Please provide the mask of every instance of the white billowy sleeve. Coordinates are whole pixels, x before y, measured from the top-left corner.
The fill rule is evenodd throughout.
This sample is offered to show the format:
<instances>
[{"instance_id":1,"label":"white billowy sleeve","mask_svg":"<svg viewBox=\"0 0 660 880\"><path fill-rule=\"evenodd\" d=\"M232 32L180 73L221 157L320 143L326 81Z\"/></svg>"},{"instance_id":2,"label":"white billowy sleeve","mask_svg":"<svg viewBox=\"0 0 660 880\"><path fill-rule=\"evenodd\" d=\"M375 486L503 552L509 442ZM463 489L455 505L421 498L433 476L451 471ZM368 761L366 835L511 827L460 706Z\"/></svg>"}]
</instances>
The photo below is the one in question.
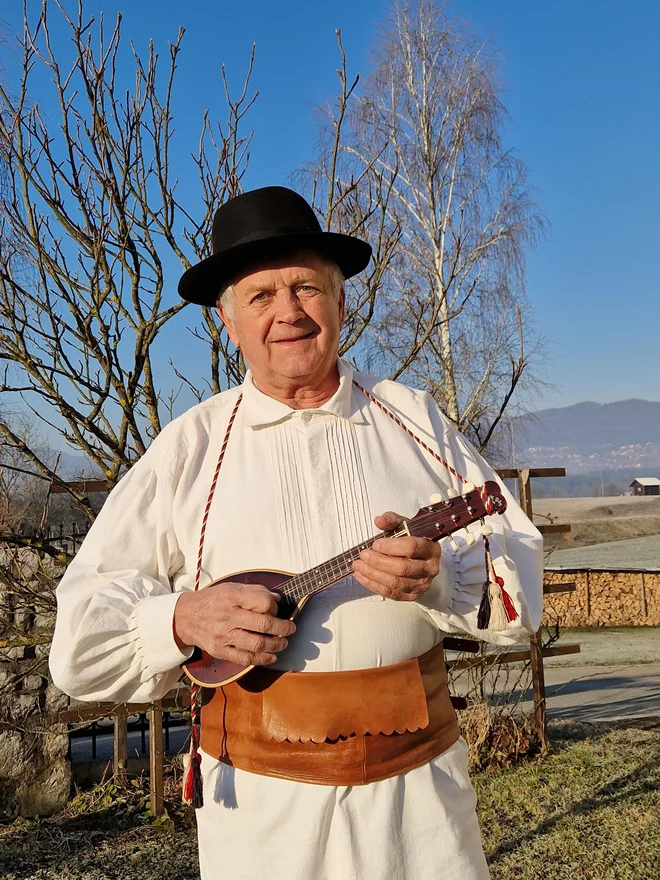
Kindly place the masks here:
<instances>
[{"instance_id":1,"label":"white billowy sleeve","mask_svg":"<svg viewBox=\"0 0 660 880\"><path fill-rule=\"evenodd\" d=\"M49 663L54 683L68 695L84 700L144 702L160 698L174 686L180 675L180 665L189 656L178 649L173 634L173 613L179 594L172 591L169 578L181 566L182 558L172 523L172 510L178 476L176 461L182 457L182 449L176 448L177 458L171 457L174 426L170 425L161 433L148 450L110 494L78 553L69 566L56 591L57 616Z\"/></svg>"},{"instance_id":2,"label":"white billowy sleeve","mask_svg":"<svg viewBox=\"0 0 660 880\"><path fill-rule=\"evenodd\" d=\"M485 481L492 480L499 484L507 502L507 512L487 518L495 533L489 538L495 572L504 579L504 585L519 615L504 632L477 629L477 616L486 577L484 546L478 522L469 528L478 539L471 546L458 534L455 539L460 548L454 552L448 540L442 540L441 570L428 592L417 599L442 630L472 635L494 644L509 645L523 640L538 629L542 613L543 593L543 551L542 537L494 471L471 445L439 411L433 400L428 397L428 408L434 435L449 464L469 482L481 487ZM441 477L460 491L461 483L444 471Z\"/></svg>"}]
</instances>

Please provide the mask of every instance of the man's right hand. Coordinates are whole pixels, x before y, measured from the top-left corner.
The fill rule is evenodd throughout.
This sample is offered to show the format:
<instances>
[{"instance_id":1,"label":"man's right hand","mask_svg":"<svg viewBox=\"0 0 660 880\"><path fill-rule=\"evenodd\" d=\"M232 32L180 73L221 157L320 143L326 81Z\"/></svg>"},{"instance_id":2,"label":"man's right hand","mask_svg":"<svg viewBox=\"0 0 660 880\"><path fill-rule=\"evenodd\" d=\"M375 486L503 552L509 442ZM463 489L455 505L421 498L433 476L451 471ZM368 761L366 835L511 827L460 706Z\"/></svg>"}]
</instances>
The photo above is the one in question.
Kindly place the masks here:
<instances>
[{"instance_id":1,"label":"man's right hand","mask_svg":"<svg viewBox=\"0 0 660 880\"><path fill-rule=\"evenodd\" d=\"M260 585L245 585L228 582L210 586L197 592L182 592L176 604L173 625L175 641L180 649L197 646L215 657L244 665L266 665L275 661L276 654L287 647L287 639L295 630L295 624L290 620L277 618L277 595Z\"/></svg>"}]
</instances>

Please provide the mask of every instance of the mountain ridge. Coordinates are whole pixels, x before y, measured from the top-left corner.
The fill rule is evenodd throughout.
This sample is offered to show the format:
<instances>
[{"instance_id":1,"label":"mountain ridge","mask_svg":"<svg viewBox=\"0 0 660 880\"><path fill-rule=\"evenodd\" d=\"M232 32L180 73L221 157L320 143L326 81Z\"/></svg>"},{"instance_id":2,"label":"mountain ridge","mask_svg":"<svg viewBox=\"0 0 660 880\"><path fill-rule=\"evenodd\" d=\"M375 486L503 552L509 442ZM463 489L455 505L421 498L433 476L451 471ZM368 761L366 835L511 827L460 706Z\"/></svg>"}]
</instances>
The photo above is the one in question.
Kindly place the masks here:
<instances>
[{"instance_id":1,"label":"mountain ridge","mask_svg":"<svg viewBox=\"0 0 660 880\"><path fill-rule=\"evenodd\" d=\"M514 450L509 449L510 458L515 458L516 465L534 466L538 467L563 465L572 473L610 469L639 469L640 475L651 475L660 470L660 402L630 398L625 400L603 404L587 401L565 407L547 408L513 419ZM648 469L650 474L640 472Z\"/></svg>"}]
</instances>

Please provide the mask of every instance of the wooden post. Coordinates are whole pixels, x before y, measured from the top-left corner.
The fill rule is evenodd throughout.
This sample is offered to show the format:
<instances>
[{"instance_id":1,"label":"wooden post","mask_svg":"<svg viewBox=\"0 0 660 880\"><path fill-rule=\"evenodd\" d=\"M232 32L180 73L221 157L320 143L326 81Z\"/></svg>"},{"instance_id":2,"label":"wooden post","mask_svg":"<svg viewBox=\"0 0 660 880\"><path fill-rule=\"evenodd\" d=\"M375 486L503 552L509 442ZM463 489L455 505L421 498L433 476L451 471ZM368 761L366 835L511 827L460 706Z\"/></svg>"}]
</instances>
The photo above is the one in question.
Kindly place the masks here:
<instances>
[{"instance_id":1,"label":"wooden post","mask_svg":"<svg viewBox=\"0 0 660 880\"><path fill-rule=\"evenodd\" d=\"M544 671L542 651L542 640L540 630L530 638L530 649L533 685L534 710L535 724L541 745L544 750L547 743L547 720L545 686Z\"/></svg>"},{"instance_id":2,"label":"wooden post","mask_svg":"<svg viewBox=\"0 0 660 880\"><path fill-rule=\"evenodd\" d=\"M543 749L547 741L547 725L546 702L541 629L530 638L530 649L533 689L535 726ZM519 469L518 476L520 506L532 522L533 520L533 510L531 488L531 478L530 469Z\"/></svg>"},{"instance_id":3,"label":"wooden post","mask_svg":"<svg viewBox=\"0 0 660 880\"><path fill-rule=\"evenodd\" d=\"M643 618L648 618L648 613L647 600L645 586L645 579L644 572L640 572L641 582L641 594L642 614Z\"/></svg>"},{"instance_id":4,"label":"wooden post","mask_svg":"<svg viewBox=\"0 0 660 880\"><path fill-rule=\"evenodd\" d=\"M149 711L149 735L150 769L151 811L153 816L161 816L164 810L164 785L163 762L163 735L162 710L160 702L153 704Z\"/></svg>"},{"instance_id":5,"label":"wooden post","mask_svg":"<svg viewBox=\"0 0 660 880\"><path fill-rule=\"evenodd\" d=\"M113 774L116 779L125 778L127 771L128 750L127 727L127 716L123 715L122 716L116 715L114 719L114 745L113 768Z\"/></svg>"},{"instance_id":6,"label":"wooden post","mask_svg":"<svg viewBox=\"0 0 660 880\"><path fill-rule=\"evenodd\" d=\"M589 619L591 615L590 577L590 573L588 569L586 571L586 624L589 625Z\"/></svg>"},{"instance_id":7,"label":"wooden post","mask_svg":"<svg viewBox=\"0 0 660 880\"><path fill-rule=\"evenodd\" d=\"M530 469L519 469L518 477L520 505L523 510L530 519L533 520L533 515L531 491L531 480Z\"/></svg>"}]
</instances>

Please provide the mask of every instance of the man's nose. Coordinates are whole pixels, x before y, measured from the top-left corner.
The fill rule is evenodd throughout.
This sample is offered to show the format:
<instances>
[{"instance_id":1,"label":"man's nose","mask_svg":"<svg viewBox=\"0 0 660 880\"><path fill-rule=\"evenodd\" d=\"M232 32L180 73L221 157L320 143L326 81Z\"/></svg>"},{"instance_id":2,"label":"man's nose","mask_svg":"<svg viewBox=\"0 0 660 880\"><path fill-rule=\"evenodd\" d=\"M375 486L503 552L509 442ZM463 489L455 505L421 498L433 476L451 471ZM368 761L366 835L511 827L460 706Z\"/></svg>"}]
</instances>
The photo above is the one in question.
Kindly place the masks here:
<instances>
[{"instance_id":1,"label":"man's nose","mask_svg":"<svg viewBox=\"0 0 660 880\"><path fill-rule=\"evenodd\" d=\"M306 317L306 313L298 296L292 289L283 289L278 292L276 300L278 320L288 323L292 323Z\"/></svg>"}]
</instances>

